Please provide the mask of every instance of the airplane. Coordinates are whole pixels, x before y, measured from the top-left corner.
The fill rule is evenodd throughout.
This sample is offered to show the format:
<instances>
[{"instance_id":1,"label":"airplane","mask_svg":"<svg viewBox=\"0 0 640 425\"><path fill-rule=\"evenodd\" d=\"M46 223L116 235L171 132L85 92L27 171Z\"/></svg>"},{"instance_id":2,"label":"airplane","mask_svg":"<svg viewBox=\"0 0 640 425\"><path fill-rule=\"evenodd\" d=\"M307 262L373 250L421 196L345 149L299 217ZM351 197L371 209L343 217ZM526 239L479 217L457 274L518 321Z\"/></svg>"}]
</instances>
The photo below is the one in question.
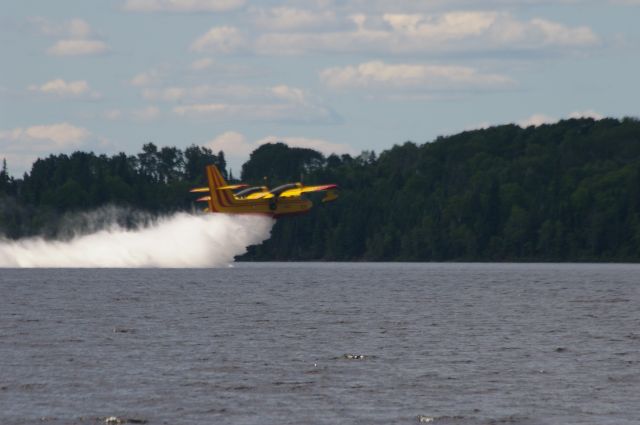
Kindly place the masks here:
<instances>
[{"instance_id":1,"label":"airplane","mask_svg":"<svg viewBox=\"0 0 640 425\"><path fill-rule=\"evenodd\" d=\"M305 186L301 183L291 183L282 185L272 189L265 186L250 186L246 184L228 184L218 169L215 165L207 165L206 172L209 186L192 189L190 193L208 193L207 195L197 199L198 202L208 202L208 207L203 211L215 213L246 214L258 214L267 215L275 218L306 213L312 208L313 204L311 200L301 197L305 193L325 191L325 195L321 202L330 202L338 198L337 185L331 184L312 186Z\"/></svg>"}]
</instances>

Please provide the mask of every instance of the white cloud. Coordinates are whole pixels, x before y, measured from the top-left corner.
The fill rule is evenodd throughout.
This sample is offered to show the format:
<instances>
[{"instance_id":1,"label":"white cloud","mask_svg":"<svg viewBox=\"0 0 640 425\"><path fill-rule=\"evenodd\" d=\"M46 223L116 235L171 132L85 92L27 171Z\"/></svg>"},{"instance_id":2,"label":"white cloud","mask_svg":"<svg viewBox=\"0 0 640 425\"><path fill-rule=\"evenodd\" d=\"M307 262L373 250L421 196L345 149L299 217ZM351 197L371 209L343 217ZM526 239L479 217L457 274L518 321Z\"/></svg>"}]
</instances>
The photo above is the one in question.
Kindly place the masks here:
<instances>
[{"instance_id":1,"label":"white cloud","mask_svg":"<svg viewBox=\"0 0 640 425\"><path fill-rule=\"evenodd\" d=\"M552 124L558 122L561 118L552 117L548 115L537 113L525 119L518 121L518 125L523 128L526 128L530 126L534 126L537 127L544 124ZM591 118L595 120L599 120L605 117L604 116L592 110L588 110L586 111L575 111L568 114L566 118L568 119Z\"/></svg>"},{"instance_id":2,"label":"white cloud","mask_svg":"<svg viewBox=\"0 0 640 425\"><path fill-rule=\"evenodd\" d=\"M227 11L237 9L244 5L245 0L125 0L124 9L129 11L144 12L216 12Z\"/></svg>"},{"instance_id":3,"label":"white cloud","mask_svg":"<svg viewBox=\"0 0 640 425\"><path fill-rule=\"evenodd\" d=\"M192 61L189 67L193 72L200 72L207 71L207 75L211 75L215 74L216 78L233 77L233 78L246 77L260 75L264 75L267 71L262 68L255 68L245 65L217 61L212 58L206 57Z\"/></svg>"},{"instance_id":4,"label":"white cloud","mask_svg":"<svg viewBox=\"0 0 640 425\"><path fill-rule=\"evenodd\" d=\"M383 15L383 20L389 24L393 31L399 34L404 34L412 38L428 39L434 41L442 41L452 39L460 39L471 37L479 36L488 31L495 22L498 16L497 12L450 12L438 17L428 16L417 14L387 14Z\"/></svg>"},{"instance_id":5,"label":"white cloud","mask_svg":"<svg viewBox=\"0 0 640 425\"><path fill-rule=\"evenodd\" d=\"M94 32L89 24L85 20L77 18L61 23L57 23L41 17L33 17L27 19L31 24L37 27L40 32L47 36L60 39L56 43L47 50L47 54L55 56L73 56L99 54L108 51L108 47L106 43L96 38Z\"/></svg>"},{"instance_id":6,"label":"white cloud","mask_svg":"<svg viewBox=\"0 0 640 425\"><path fill-rule=\"evenodd\" d=\"M239 159L248 157L250 153L263 144L282 142L291 147L307 148L316 150L327 156L333 153L340 154L356 154L355 150L347 145L316 138L267 136L254 142L249 142L243 134L233 131L228 131L219 135L205 144L215 152L222 150L229 157Z\"/></svg>"},{"instance_id":7,"label":"white cloud","mask_svg":"<svg viewBox=\"0 0 640 425\"><path fill-rule=\"evenodd\" d=\"M206 143L206 146L210 148L215 152L222 150L228 157L246 157L255 148L253 144L249 143L244 135L234 131L228 131L221 134Z\"/></svg>"},{"instance_id":8,"label":"white cloud","mask_svg":"<svg viewBox=\"0 0 640 425\"><path fill-rule=\"evenodd\" d=\"M255 43L257 52L272 54L297 54L316 51L337 52L381 52L397 54L423 52L481 50L506 50L519 49L523 50L590 47L600 44L600 38L587 26L569 27L560 23L542 19L521 20L506 12L484 11L455 11L436 15L420 14L394 14L388 13L381 16L352 15L352 29L340 31L314 32L306 31L289 33L283 32L271 32L259 36Z\"/></svg>"},{"instance_id":9,"label":"white cloud","mask_svg":"<svg viewBox=\"0 0 640 425\"><path fill-rule=\"evenodd\" d=\"M140 87L149 86L157 83L161 80L162 76L161 72L157 69L151 69L151 70L139 73L134 76L129 82L131 85Z\"/></svg>"},{"instance_id":10,"label":"white cloud","mask_svg":"<svg viewBox=\"0 0 640 425\"><path fill-rule=\"evenodd\" d=\"M81 39L89 38L93 32L89 24L85 20L77 18L61 23L56 23L41 17L33 17L27 19L32 25L36 26L41 33L47 36L54 37Z\"/></svg>"},{"instance_id":11,"label":"white cloud","mask_svg":"<svg viewBox=\"0 0 640 425\"><path fill-rule=\"evenodd\" d=\"M588 110L584 111L577 111L573 112L568 115L568 118L572 119L587 118L591 118L595 120L600 120L604 118L604 115L601 114L593 110Z\"/></svg>"},{"instance_id":12,"label":"white cloud","mask_svg":"<svg viewBox=\"0 0 640 425\"><path fill-rule=\"evenodd\" d=\"M399 89L404 88L432 90L453 89L502 88L513 85L514 81L507 76L481 73L473 68L458 66L432 65L422 64L388 64L381 61L370 61L355 66L337 67L329 68L321 71L320 76L323 82L327 85L334 88L371 88L369 87Z\"/></svg>"},{"instance_id":13,"label":"white cloud","mask_svg":"<svg viewBox=\"0 0 640 425\"><path fill-rule=\"evenodd\" d=\"M57 148L65 148L78 146L89 137L90 133L86 129L64 122L50 125L37 125L25 128L17 128L5 131L0 131L0 141L8 147L14 146L19 146L33 148L42 148L38 150Z\"/></svg>"},{"instance_id":14,"label":"white cloud","mask_svg":"<svg viewBox=\"0 0 640 425\"><path fill-rule=\"evenodd\" d=\"M98 40L74 39L67 39L63 40L60 40L47 50L47 53L54 56L71 56L88 55L104 53L108 50L106 43Z\"/></svg>"},{"instance_id":15,"label":"white cloud","mask_svg":"<svg viewBox=\"0 0 640 425\"><path fill-rule=\"evenodd\" d=\"M67 151L80 147L92 135L86 129L63 122L49 125L36 125L24 128L20 127L9 130L0 130L0 160L5 157L12 172L21 172L29 169L35 159L39 156L56 152Z\"/></svg>"},{"instance_id":16,"label":"white cloud","mask_svg":"<svg viewBox=\"0 0 640 425\"><path fill-rule=\"evenodd\" d=\"M347 145L327 141L322 139L299 137L289 137L269 136L257 141L256 145L260 145L268 143L284 142L291 147L307 148L316 150L327 156L333 153L338 154L349 154L353 155L357 153L355 149Z\"/></svg>"},{"instance_id":17,"label":"white cloud","mask_svg":"<svg viewBox=\"0 0 640 425\"><path fill-rule=\"evenodd\" d=\"M336 13L332 10L327 10L315 11L285 7L277 7L269 9L253 9L254 21L258 27L274 31L288 31L302 29L308 30L311 29L321 29L326 30L327 27L334 26L337 22Z\"/></svg>"},{"instance_id":18,"label":"white cloud","mask_svg":"<svg viewBox=\"0 0 640 425\"><path fill-rule=\"evenodd\" d=\"M173 108L173 112L177 115L183 117L204 117L212 119L220 119L250 121L284 122L297 123L332 123L335 119L331 113L325 108L313 106L303 107L299 105L286 103L282 104L275 103L267 104L240 104L218 103L202 103L198 104L193 104L177 106Z\"/></svg>"},{"instance_id":19,"label":"white cloud","mask_svg":"<svg viewBox=\"0 0 640 425\"><path fill-rule=\"evenodd\" d=\"M142 95L146 100L153 101L163 101L172 102L181 101L192 102L210 99L225 100L252 99L263 99L269 96L269 89L256 88L244 85L205 85L189 87L180 87L176 86L163 88L146 88L142 91Z\"/></svg>"},{"instance_id":20,"label":"white cloud","mask_svg":"<svg viewBox=\"0 0 640 425\"><path fill-rule=\"evenodd\" d=\"M163 89L145 89L143 92L143 96L146 100L157 101L155 100L170 101L177 101L182 99L186 97L188 93L186 89L178 87L171 87Z\"/></svg>"},{"instance_id":21,"label":"white cloud","mask_svg":"<svg viewBox=\"0 0 640 425\"><path fill-rule=\"evenodd\" d=\"M111 121L117 121L122 120L138 122L152 121L161 118L162 112L156 105L151 105L140 108L127 109L125 110L117 108L107 110L102 113L102 117Z\"/></svg>"},{"instance_id":22,"label":"white cloud","mask_svg":"<svg viewBox=\"0 0 640 425\"><path fill-rule=\"evenodd\" d=\"M162 89L145 89L142 96L151 101L160 100L171 102L183 102L173 108L174 114L183 117L202 117L222 119L234 119L264 121L273 121L297 123L331 123L336 121L336 115L329 109L316 100L308 98L302 89L284 85L269 87L254 87L242 85L226 86L222 85L216 86L203 85L189 88L173 87Z\"/></svg>"},{"instance_id":23,"label":"white cloud","mask_svg":"<svg viewBox=\"0 0 640 425\"><path fill-rule=\"evenodd\" d=\"M567 27L563 25L552 21L541 19L533 19L525 30L530 32L534 38L540 39L539 43L546 45L571 46L593 46L599 44L600 40L597 36L589 27L583 26L572 28Z\"/></svg>"},{"instance_id":24,"label":"white cloud","mask_svg":"<svg viewBox=\"0 0 640 425\"><path fill-rule=\"evenodd\" d=\"M537 127L541 125L546 124L554 123L558 121L558 119L544 114L537 113L523 120L518 121L518 125L523 128L526 128L530 126L534 126Z\"/></svg>"},{"instance_id":25,"label":"white cloud","mask_svg":"<svg viewBox=\"0 0 640 425\"><path fill-rule=\"evenodd\" d=\"M271 93L277 98L285 100L290 102L302 104L305 103L305 96L303 90L298 88L292 87L285 85L279 85L271 88Z\"/></svg>"},{"instance_id":26,"label":"white cloud","mask_svg":"<svg viewBox=\"0 0 640 425\"><path fill-rule=\"evenodd\" d=\"M192 51L201 52L209 51L227 53L237 50L245 45L244 37L237 28L230 26L223 26L219 27L213 27L207 32L192 43L190 48Z\"/></svg>"},{"instance_id":27,"label":"white cloud","mask_svg":"<svg viewBox=\"0 0 640 425\"><path fill-rule=\"evenodd\" d=\"M62 79L55 79L44 83L40 86L36 85L31 85L28 87L29 91L49 95L61 97L89 97L93 99L100 99L100 93L91 90L88 83L84 80L72 81L68 82Z\"/></svg>"}]
</instances>

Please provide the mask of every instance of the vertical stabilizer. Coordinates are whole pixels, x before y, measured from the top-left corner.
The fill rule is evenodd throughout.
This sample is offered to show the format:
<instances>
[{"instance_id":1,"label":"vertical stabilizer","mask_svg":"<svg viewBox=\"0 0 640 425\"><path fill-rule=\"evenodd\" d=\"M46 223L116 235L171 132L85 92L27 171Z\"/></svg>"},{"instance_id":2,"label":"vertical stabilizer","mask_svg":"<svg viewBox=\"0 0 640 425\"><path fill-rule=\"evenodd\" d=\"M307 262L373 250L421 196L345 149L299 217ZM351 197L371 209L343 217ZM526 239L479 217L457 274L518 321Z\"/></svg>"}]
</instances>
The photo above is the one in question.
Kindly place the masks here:
<instances>
[{"instance_id":1,"label":"vertical stabilizer","mask_svg":"<svg viewBox=\"0 0 640 425\"><path fill-rule=\"evenodd\" d=\"M229 186L226 181L218 169L215 165L210 165L206 167L207 177L209 186L210 196L209 207L212 212L223 212L227 211L229 207L233 205L235 200L232 190L228 189L220 189L220 188Z\"/></svg>"}]
</instances>

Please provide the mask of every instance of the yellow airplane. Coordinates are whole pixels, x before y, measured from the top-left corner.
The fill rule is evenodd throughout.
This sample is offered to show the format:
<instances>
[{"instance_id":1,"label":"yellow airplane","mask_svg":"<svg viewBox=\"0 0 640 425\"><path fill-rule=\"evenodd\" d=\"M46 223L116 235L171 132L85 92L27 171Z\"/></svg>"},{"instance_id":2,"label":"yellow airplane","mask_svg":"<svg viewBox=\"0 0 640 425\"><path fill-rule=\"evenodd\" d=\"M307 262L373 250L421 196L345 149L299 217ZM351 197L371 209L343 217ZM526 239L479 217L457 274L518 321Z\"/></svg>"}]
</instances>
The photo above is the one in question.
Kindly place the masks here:
<instances>
[{"instance_id":1,"label":"yellow airplane","mask_svg":"<svg viewBox=\"0 0 640 425\"><path fill-rule=\"evenodd\" d=\"M244 184L229 185L215 165L210 165L205 168L208 180L208 187L196 188L191 190L192 193L209 193L196 201L209 203L206 212L240 214L264 214L276 218L288 215L307 213L314 206L311 201L302 197L304 193L323 191L327 192L321 202L328 202L337 199L337 185L333 184L313 186L305 186L300 183L290 183L270 189L265 186L251 186Z\"/></svg>"}]
</instances>

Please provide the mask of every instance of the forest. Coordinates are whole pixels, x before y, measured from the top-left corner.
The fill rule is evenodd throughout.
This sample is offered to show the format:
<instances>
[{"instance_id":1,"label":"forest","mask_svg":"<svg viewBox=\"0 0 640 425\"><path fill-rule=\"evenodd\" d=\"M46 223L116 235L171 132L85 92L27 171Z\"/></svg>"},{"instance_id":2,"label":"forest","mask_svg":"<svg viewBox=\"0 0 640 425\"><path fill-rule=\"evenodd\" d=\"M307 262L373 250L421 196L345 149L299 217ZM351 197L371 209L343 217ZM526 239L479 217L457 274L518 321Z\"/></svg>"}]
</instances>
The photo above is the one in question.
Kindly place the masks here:
<instances>
[{"instance_id":1,"label":"forest","mask_svg":"<svg viewBox=\"0 0 640 425\"><path fill-rule=\"evenodd\" d=\"M264 144L252 152L238 179L261 185L266 179L270 185L302 180L305 184L336 183L340 188L340 198L335 202L317 205L308 215L277 220L270 239L252 248L240 260L399 261L640 261L640 121L633 118L596 120L584 118L527 128L507 124L443 137L423 144L408 142L378 153L366 151L358 156L332 155L326 157L314 150L290 147L282 143ZM139 154L98 155L90 152L54 155L34 161L31 170L18 179L8 175L5 162L0 174L0 236L13 239L37 235L57 238L60 224L68 215L111 204L154 214L168 214L177 211L197 211L188 189L205 183L204 165L214 163L227 174L224 153L193 145L183 150L146 143Z\"/></svg>"}]
</instances>

